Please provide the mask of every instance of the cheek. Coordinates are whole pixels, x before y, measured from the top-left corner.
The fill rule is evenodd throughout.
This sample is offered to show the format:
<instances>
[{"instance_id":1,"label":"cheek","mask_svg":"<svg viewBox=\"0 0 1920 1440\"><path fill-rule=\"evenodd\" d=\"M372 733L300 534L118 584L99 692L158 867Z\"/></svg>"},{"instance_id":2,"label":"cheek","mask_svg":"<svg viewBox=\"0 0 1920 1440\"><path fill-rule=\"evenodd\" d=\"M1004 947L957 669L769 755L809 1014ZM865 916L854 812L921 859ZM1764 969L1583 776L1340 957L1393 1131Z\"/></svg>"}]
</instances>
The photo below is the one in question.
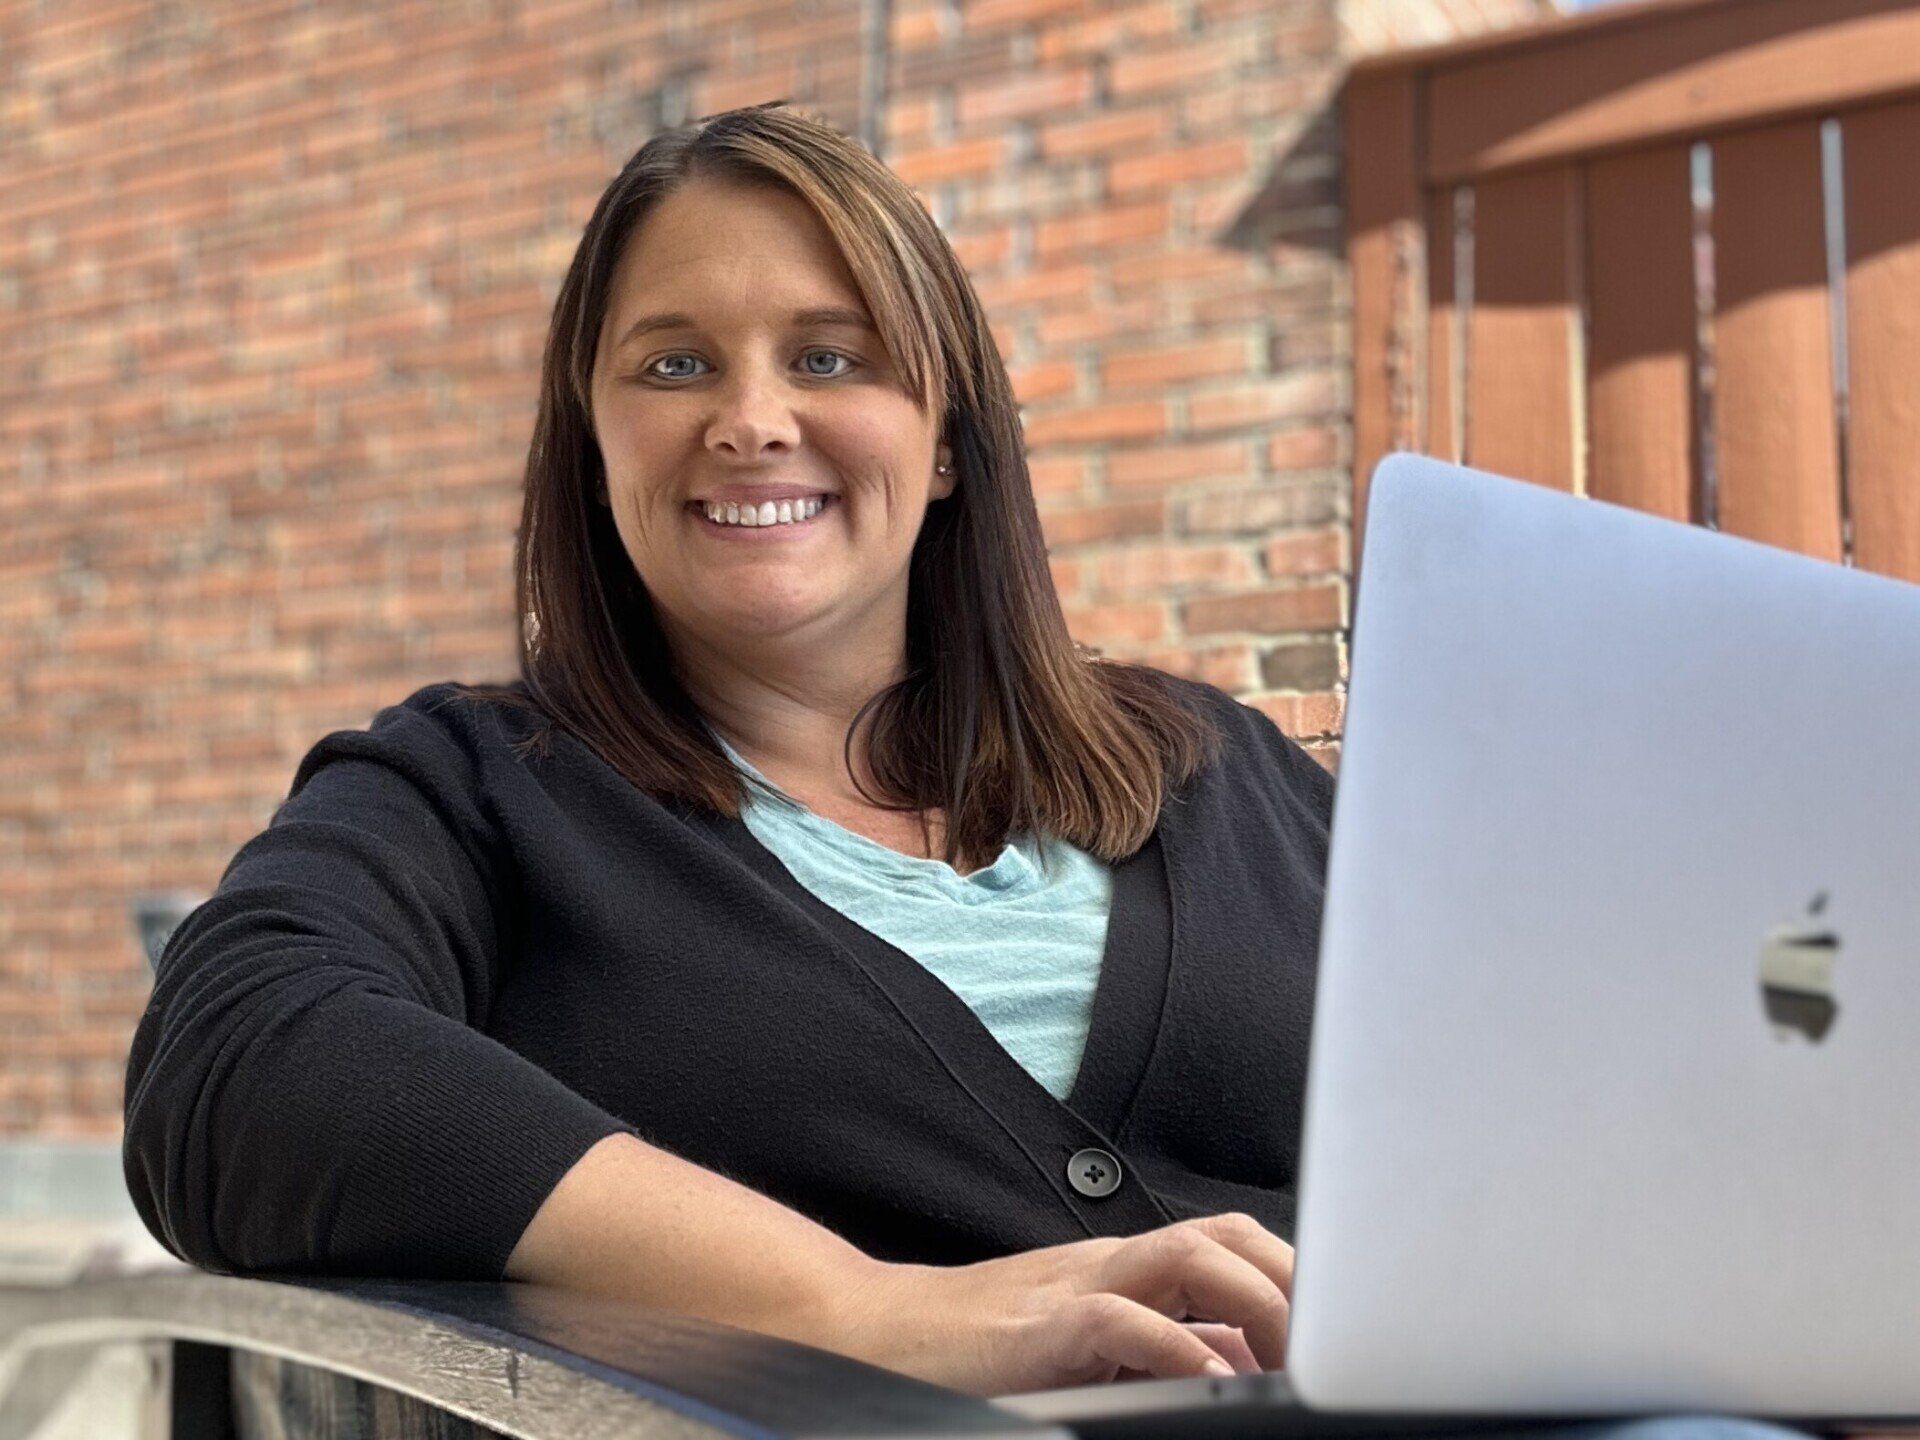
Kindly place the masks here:
<instances>
[{"instance_id":1,"label":"cheek","mask_svg":"<svg viewBox=\"0 0 1920 1440\"><path fill-rule=\"evenodd\" d=\"M831 462L842 469L869 474L898 490L912 494L926 487L935 447L933 439L920 433L926 427L916 411L889 406L867 407L834 415L822 422L814 437Z\"/></svg>"}]
</instances>

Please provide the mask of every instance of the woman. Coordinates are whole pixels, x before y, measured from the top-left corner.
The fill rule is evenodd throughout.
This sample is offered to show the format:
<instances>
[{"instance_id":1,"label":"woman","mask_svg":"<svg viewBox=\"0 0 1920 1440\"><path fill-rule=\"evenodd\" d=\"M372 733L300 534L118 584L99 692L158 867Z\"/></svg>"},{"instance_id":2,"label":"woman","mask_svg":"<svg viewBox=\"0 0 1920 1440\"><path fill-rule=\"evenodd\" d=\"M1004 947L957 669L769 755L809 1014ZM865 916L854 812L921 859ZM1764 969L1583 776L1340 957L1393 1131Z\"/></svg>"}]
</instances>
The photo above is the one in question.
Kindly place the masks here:
<instances>
[{"instance_id":1,"label":"woman","mask_svg":"<svg viewBox=\"0 0 1920 1440\"><path fill-rule=\"evenodd\" d=\"M522 680L504 688L430 687L309 751L282 806L170 940L130 1057L125 1154L135 1201L161 1241L205 1269L504 1277L595 1290L798 1339L984 1396L1114 1379L1279 1367L1286 1342L1295 1151L1333 781L1268 719L1210 686L1086 657L1070 641L1051 585L1007 375L967 276L913 194L861 146L776 104L733 111L649 141L610 186L588 225L554 312L516 557Z\"/></svg>"}]
</instances>

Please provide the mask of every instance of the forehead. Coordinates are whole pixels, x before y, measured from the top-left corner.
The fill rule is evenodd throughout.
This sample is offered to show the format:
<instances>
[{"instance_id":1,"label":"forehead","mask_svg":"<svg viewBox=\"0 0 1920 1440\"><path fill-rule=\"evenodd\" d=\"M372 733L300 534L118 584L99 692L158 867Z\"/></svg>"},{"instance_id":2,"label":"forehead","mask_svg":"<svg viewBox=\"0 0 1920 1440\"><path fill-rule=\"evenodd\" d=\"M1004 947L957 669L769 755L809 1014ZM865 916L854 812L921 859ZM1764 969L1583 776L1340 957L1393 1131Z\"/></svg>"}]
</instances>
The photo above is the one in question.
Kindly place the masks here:
<instances>
[{"instance_id":1,"label":"forehead","mask_svg":"<svg viewBox=\"0 0 1920 1440\"><path fill-rule=\"evenodd\" d=\"M657 202L628 241L616 273L611 306L616 323L626 314L670 305L681 309L705 299L718 303L753 300L757 308L773 309L775 303L861 305L854 278L821 219L803 199L777 187L696 179Z\"/></svg>"}]
</instances>

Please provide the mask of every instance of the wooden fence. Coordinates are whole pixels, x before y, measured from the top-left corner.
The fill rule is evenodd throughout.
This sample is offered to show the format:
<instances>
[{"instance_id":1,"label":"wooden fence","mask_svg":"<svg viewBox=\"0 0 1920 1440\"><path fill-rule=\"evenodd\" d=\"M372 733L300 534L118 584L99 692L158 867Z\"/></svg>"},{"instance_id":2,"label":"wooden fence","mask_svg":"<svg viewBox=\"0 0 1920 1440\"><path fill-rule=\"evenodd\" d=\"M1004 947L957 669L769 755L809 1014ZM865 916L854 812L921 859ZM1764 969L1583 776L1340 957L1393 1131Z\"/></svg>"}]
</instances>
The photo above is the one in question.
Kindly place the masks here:
<instances>
[{"instance_id":1,"label":"wooden fence","mask_svg":"<svg viewBox=\"0 0 1920 1440\"><path fill-rule=\"evenodd\" d=\"M1389 449L1411 449L1920 582L1920 0L1651 0L1485 39L1372 58L1354 66L1342 97L1354 327L1354 556L1360 555L1367 475Z\"/></svg>"}]
</instances>

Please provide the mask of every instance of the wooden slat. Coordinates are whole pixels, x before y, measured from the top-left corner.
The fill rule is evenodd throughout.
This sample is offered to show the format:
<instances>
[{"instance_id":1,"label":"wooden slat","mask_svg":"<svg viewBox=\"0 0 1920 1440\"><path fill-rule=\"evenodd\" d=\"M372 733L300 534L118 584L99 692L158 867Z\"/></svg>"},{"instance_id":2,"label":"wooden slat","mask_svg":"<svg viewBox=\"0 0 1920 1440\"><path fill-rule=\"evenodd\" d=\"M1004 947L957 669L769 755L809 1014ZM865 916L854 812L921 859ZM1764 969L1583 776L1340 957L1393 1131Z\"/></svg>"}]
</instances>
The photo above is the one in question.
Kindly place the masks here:
<instances>
[{"instance_id":1,"label":"wooden slat","mask_svg":"<svg viewBox=\"0 0 1920 1440\"><path fill-rule=\"evenodd\" d=\"M1731 533L1835 561L1840 558L1838 473L1817 124L1804 122L1740 133L1713 145L1715 314L1715 429L1719 526Z\"/></svg>"},{"instance_id":2,"label":"wooden slat","mask_svg":"<svg viewBox=\"0 0 1920 1440\"><path fill-rule=\"evenodd\" d=\"M1459 378L1454 363L1456 311L1455 294L1455 195L1452 189L1446 187L1430 195L1427 208L1428 304L1425 393L1421 407L1423 424L1419 448L1422 453L1456 461L1462 458L1455 423L1455 386Z\"/></svg>"},{"instance_id":3,"label":"wooden slat","mask_svg":"<svg viewBox=\"0 0 1920 1440\"><path fill-rule=\"evenodd\" d=\"M1394 74L1348 85L1342 99L1346 136L1345 193L1352 302L1354 471L1351 533L1355 571L1360 562L1367 484L1373 468L1391 449L1410 447L1413 438L1406 427L1411 395L1407 372L1410 292L1405 271L1410 254L1416 258L1420 239L1416 136L1417 87L1411 75Z\"/></svg>"},{"instance_id":4,"label":"wooden slat","mask_svg":"<svg viewBox=\"0 0 1920 1440\"><path fill-rule=\"evenodd\" d=\"M1474 467L1562 489L1573 489L1575 478L1573 384L1578 317L1573 224L1576 178L1570 167L1495 179L1475 187L1473 232L1474 288L1467 349L1466 460Z\"/></svg>"},{"instance_id":5,"label":"wooden slat","mask_svg":"<svg viewBox=\"0 0 1920 1440\"><path fill-rule=\"evenodd\" d=\"M1920 102L1850 113L1841 117L1848 267L1846 306L1849 361L1848 476L1855 562L1859 567L1920 583L1920 184L1914 156L1920 152Z\"/></svg>"},{"instance_id":6,"label":"wooden slat","mask_svg":"<svg viewBox=\"0 0 1920 1440\"><path fill-rule=\"evenodd\" d=\"M1587 490L1592 497L1684 521L1692 518L1694 304L1692 212L1688 148L1671 146L1595 161L1586 175L1589 463Z\"/></svg>"},{"instance_id":7,"label":"wooden slat","mask_svg":"<svg viewBox=\"0 0 1920 1440\"><path fill-rule=\"evenodd\" d=\"M1645 146L1716 128L1813 113L1920 90L1920 7L1907 0L1731 0L1724 5L1620 18L1620 24L1476 60L1428 61L1430 117L1426 184L1454 183L1515 166L1534 165L1603 149Z\"/></svg>"}]
</instances>

